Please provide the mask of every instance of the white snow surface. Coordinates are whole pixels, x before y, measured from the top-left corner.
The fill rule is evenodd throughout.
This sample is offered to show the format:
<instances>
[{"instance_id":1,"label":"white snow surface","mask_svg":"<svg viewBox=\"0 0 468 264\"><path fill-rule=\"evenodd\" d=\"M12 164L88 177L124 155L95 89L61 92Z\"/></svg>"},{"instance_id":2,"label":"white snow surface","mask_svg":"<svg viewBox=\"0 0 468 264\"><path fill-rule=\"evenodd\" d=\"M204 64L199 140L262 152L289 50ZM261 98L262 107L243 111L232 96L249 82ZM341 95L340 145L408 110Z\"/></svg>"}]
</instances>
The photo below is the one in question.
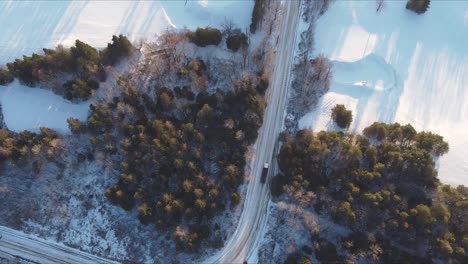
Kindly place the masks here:
<instances>
[{"instance_id":1,"label":"white snow surface","mask_svg":"<svg viewBox=\"0 0 468 264\"><path fill-rule=\"evenodd\" d=\"M160 0L150 1L5 1L0 1L0 25L9 25L0 27L0 63L4 64L24 55L30 55L34 52L40 52L44 47L51 48L59 44L72 45L77 38L95 47L105 47L111 39L112 35L123 34L127 36L133 41L150 38L169 29L186 27L193 30L199 27L220 27L226 18L232 20L236 26L243 30L247 28L250 23L252 10L254 1L217 0L185 1L164 1Z\"/></svg>"},{"instance_id":2,"label":"white snow surface","mask_svg":"<svg viewBox=\"0 0 468 264\"><path fill-rule=\"evenodd\" d=\"M52 48L60 44L67 46L73 45L77 38L97 48L104 48L114 35L123 34L135 42L146 39L152 39L157 35L169 29L180 29L186 27L193 30L199 27L220 27L226 18L233 21L235 25L243 30L249 26L254 1L201 0L197 1L108 1L10 1L0 1L0 60L0 64L5 64L23 56L41 52L43 48ZM69 117L74 117L82 120L86 119L89 103L73 104L48 91L36 88L30 89L15 82L7 87L0 86L0 94L5 122L8 128L14 131L28 130L36 131L43 125L64 133L70 133L66 120Z\"/></svg>"},{"instance_id":3,"label":"white snow surface","mask_svg":"<svg viewBox=\"0 0 468 264\"><path fill-rule=\"evenodd\" d=\"M388 122L410 123L418 130L429 130L444 136L450 146L450 152L438 160L439 176L442 182L455 185L468 183L468 113L468 1L431 1L430 7L426 13L419 15L405 9L406 1L385 1L384 6L380 12L376 12L376 1L336 1L318 21L316 29L316 54L323 53L334 62L334 78L329 92L321 98L316 109L303 117L299 123L300 128L310 127L316 130L333 130L337 128L330 122L331 108L336 104L343 104L353 111L354 120L349 129L353 132L358 132L375 121Z\"/></svg>"},{"instance_id":4,"label":"white snow surface","mask_svg":"<svg viewBox=\"0 0 468 264\"><path fill-rule=\"evenodd\" d=\"M71 102L48 90L37 88L32 88L21 85L17 80L8 86L0 86L0 100L5 123L8 129L16 132L20 132L24 130L28 130L34 132L38 132L40 127L47 127L55 130L61 133L70 133L66 119L70 117L76 118L82 121L86 120L88 113L90 103L86 102L77 104Z\"/></svg>"}]
</instances>

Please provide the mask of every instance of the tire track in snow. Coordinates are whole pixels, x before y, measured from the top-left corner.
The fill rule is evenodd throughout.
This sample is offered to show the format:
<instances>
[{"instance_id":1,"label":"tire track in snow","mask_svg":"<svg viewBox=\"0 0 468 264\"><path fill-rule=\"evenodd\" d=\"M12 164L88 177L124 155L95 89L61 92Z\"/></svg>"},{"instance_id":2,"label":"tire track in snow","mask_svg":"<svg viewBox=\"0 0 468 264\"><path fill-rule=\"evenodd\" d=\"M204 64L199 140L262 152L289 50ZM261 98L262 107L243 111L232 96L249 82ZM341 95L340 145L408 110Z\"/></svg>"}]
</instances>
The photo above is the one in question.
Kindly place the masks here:
<instances>
[{"instance_id":1,"label":"tire track in snow","mask_svg":"<svg viewBox=\"0 0 468 264\"><path fill-rule=\"evenodd\" d=\"M330 119L331 109L337 104L343 104L353 111L354 119L350 127L352 131L358 132L369 124L368 120L387 122L393 122L399 105L398 101L403 89L403 84L399 76L394 67L386 62L384 58L371 52L366 56L353 62L336 60L332 61L334 66L334 73L332 83L330 89L319 101L317 108L303 117L299 123L299 128L310 127L317 131L324 130L340 130Z\"/></svg>"}]
</instances>

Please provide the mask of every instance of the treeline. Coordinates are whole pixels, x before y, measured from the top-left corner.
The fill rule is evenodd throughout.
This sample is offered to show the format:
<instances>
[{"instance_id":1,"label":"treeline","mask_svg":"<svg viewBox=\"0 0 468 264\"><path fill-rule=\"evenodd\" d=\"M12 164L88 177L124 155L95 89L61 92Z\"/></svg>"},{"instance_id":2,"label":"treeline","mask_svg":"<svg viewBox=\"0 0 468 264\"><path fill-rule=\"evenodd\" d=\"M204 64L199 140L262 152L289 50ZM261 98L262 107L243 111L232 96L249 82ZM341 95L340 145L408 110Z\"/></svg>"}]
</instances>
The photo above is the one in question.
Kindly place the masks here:
<instances>
[{"instance_id":1,"label":"treeline","mask_svg":"<svg viewBox=\"0 0 468 264\"><path fill-rule=\"evenodd\" d=\"M18 78L20 82L31 87L42 85L47 85L50 80L59 81L59 87L54 88L54 92L59 94L70 100L87 100L91 95L94 90L98 89L99 83L106 80L105 65L113 65L118 62L121 58L130 56L134 48L125 36L113 36L112 41L105 49L99 52L89 45L77 39L75 45L69 48L59 46L55 49L43 49L44 54L34 54L31 56L23 56L23 59L16 59L14 62L6 64L9 72L0 69L0 83L7 83L13 81L12 77ZM66 81L60 81L60 79L65 79Z\"/></svg>"},{"instance_id":2,"label":"treeline","mask_svg":"<svg viewBox=\"0 0 468 264\"><path fill-rule=\"evenodd\" d=\"M315 134L308 130L299 131L294 137L283 135L284 143L278 156L279 166L283 174L273 178L272 192L275 196L283 193L300 203L305 208L311 208L320 214L331 215L334 221L350 228L351 234L334 243L325 240L315 233L311 235L311 242L317 243L314 255L321 261L345 262L366 261L390 263L429 263L433 261L460 263L467 263L468 237L468 188L461 186L454 188L447 185L441 186L437 178L433 157L442 155L448 152L448 145L441 136L428 132L418 132L410 125L375 123L365 129L363 135L353 135L334 132L320 132ZM313 252L298 252L289 259L307 259ZM311 200L304 199L306 192L314 192Z\"/></svg>"},{"instance_id":3,"label":"treeline","mask_svg":"<svg viewBox=\"0 0 468 264\"><path fill-rule=\"evenodd\" d=\"M246 147L253 143L257 135L257 131L261 125L265 103L263 97L268 81L260 76L247 76L238 82L233 88L213 93L193 91L189 86L168 88L156 86L154 95L142 92L127 79L121 78L118 83L124 91L122 96L114 98L113 102L93 105L87 123L82 123L75 119L69 119L70 129L76 133L88 132L92 134L91 141L94 146L110 156L121 160L119 168L120 174L118 182L105 192L111 202L128 210L137 207L139 218L143 224L153 223L161 229L174 228L173 237L180 249L196 250L204 239L210 236L209 219L228 206L236 206L241 200L236 188L243 182ZM222 240L215 231L215 239L211 245L222 246ZM203 61L196 63L192 62L187 63L187 69L197 70L189 65L204 65ZM188 75L193 74L189 71L182 71Z\"/></svg>"}]
</instances>

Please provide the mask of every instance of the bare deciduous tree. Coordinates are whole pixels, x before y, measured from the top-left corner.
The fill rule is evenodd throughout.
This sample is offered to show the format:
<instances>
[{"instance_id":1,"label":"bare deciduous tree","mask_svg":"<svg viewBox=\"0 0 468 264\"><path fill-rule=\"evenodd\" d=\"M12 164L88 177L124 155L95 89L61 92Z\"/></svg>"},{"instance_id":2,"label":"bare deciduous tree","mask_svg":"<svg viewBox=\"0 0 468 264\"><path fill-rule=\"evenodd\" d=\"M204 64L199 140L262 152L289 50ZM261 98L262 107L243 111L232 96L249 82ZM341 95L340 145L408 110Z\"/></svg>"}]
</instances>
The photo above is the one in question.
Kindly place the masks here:
<instances>
[{"instance_id":1,"label":"bare deciduous tree","mask_svg":"<svg viewBox=\"0 0 468 264\"><path fill-rule=\"evenodd\" d=\"M223 34L229 35L232 34L235 27L235 23L233 22L232 18L224 17L223 22L222 21L221 26Z\"/></svg>"}]
</instances>

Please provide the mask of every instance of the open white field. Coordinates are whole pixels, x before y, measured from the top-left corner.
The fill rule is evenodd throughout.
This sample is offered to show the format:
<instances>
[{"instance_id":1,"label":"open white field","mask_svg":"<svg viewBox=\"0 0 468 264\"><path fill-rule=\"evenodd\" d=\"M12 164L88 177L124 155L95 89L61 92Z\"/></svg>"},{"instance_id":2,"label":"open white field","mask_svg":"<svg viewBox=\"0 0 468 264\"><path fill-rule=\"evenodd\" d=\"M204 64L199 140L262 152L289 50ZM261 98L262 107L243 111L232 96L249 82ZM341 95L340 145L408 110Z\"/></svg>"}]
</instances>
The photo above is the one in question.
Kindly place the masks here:
<instances>
[{"instance_id":1,"label":"open white field","mask_svg":"<svg viewBox=\"0 0 468 264\"><path fill-rule=\"evenodd\" d=\"M68 101L48 90L35 88L31 88L21 85L17 80L6 87L0 87L0 100L5 123L9 129L16 132L20 132L24 130L28 130L37 132L40 127L48 127L62 133L69 133L68 125L66 120L70 117L77 118L83 121L87 118L89 106L90 102L75 104Z\"/></svg>"},{"instance_id":2,"label":"open white field","mask_svg":"<svg viewBox=\"0 0 468 264\"><path fill-rule=\"evenodd\" d=\"M0 1L0 65L5 64L23 56L42 51L42 48L52 48L60 44L68 46L74 44L75 39L79 39L97 48L104 48L114 35L123 34L136 43L140 40L153 38L158 34L169 29L180 29L184 27L191 29L209 26L219 28L225 19L232 20L237 27L245 30L250 23L253 1L227 1L223 0L177 1L8 1ZM46 126L62 132L69 132L66 121L67 117L86 118L89 103L74 105L49 91L27 88L16 82L5 88L0 85L0 95L5 121L8 128L15 131L26 130L37 131L40 126Z\"/></svg>"},{"instance_id":3,"label":"open white field","mask_svg":"<svg viewBox=\"0 0 468 264\"><path fill-rule=\"evenodd\" d=\"M207 26L220 27L225 18L230 19L241 29L245 29L250 24L253 1L202 0L198 1L104 1L7 1L0 1L0 31L0 63L4 64L19 57L41 51L45 47L50 48L60 44L68 45L73 44L75 40L79 39L95 47L105 47L114 34L124 34L134 41L151 38L168 29L186 27L190 29Z\"/></svg>"},{"instance_id":4,"label":"open white field","mask_svg":"<svg viewBox=\"0 0 468 264\"><path fill-rule=\"evenodd\" d=\"M351 131L358 132L375 121L410 123L418 130L430 130L443 136L450 143L450 152L439 159L439 178L444 182L456 185L468 183L468 7L468 1L432 1L429 9L425 14L419 15L405 9L406 1L385 1L382 9L378 13L376 1L336 1L318 21L316 29L316 54L323 53L334 62L334 78L330 91L320 99L318 107L300 120L300 128L310 127L315 130L336 129L330 122L331 108L336 104L343 104L353 111L354 120L351 126Z\"/></svg>"}]
</instances>

